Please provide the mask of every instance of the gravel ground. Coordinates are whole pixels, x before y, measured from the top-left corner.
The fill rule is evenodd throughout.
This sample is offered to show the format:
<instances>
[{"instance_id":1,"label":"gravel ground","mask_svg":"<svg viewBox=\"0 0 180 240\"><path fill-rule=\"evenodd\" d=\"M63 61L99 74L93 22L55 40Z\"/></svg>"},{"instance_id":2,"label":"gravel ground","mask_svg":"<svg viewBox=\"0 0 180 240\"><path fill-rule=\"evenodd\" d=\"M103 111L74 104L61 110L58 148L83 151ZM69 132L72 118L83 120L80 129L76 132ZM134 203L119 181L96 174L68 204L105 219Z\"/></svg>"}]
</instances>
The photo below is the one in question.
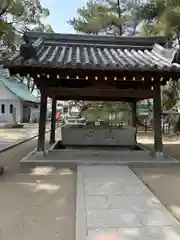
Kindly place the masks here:
<instances>
[{"instance_id":1,"label":"gravel ground","mask_svg":"<svg viewBox=\"0 0 180 240\"><path fill-rule=\"evenodd\" d=\"M180 183L180 168L179 166L171 167L165 167L161 166L163 167L153 168L132 168L132 170L143 182L157 197L161 202L164 206L166 206L169 211L176 217L179 222L180 220L180 187L179 189Z\"/></svg>"},{"instance_id":2,"label":"gravel ground","mask_svg":"<svg viewBox=\"0 0 180 240\"><path fill-rule=\"evenodd\" d=\"M37 168L29 173L20 173L19 165L20 159L24 157L36 147L37 139L33 139L7 151L0 153L0 164L5 165L6 169L5 174L0 179L0 236L0 240L22 240L26 239L41 240L58 239L75 240L75 227L76 183L76 170L74 165L65 166L59 169L45 168ZM180 168L175 167L161 168L134 168L132 169L136 174L172 213L180 222ZM179 146L171 143L171 147L176 147L178 153ZM46 137L49 138L49 132Z\"/></svg>"},{"instance_id":3,"label":"gravel ground","mask_svg":"<svg viewBox=\"0 0 180 240\"><path fill-rule=\"evenodd\" d=\"M179 135L178 137L173 134L164 134L163 137L163 150L166 155L176 159L179 160L180 160L180 150L179 152L180 146L180 139ZM153 132L149 132L146 134L142 133L138 133L138 137L137 138L138 142L140 143L149 149L153 150L154 148L154 141Z\"/></svg>"},{"instance_id":4,"label":"gravel ground","mask_svg":"<svg viewBox=\"0 0 180 240\"><path fill-rule=\"evenodd\" d=\"M74 166L70 165L55 169L48 167L40 167L33 169L28 173L20 173L19 163L21 158L25 157L26 155L36 147L37 139L33 139L7 151L0 153L0 164L5 165L6 169L4 175L0 177L0 240L22 240L26 239L41 240L53 240L58 239L75 240L75 217L76 195L76 170ZM46 135L49 139L49 134Z\"/></svg>"},{"instance_id":5,"label":"gravel ground","mask_svg":"<svg viewBox=\"0 0 180 240\"><path fill-rule=\"evenodd\" d=\"M33 139L31 140L26 142L10 149L6 151L0 153L0 165L2 165L6 167L7 168L15 168L13 167L19 168L20 159L21 159L26 156L29 152L34 151L32 150L36 148L37 140L38 139Z\"/></svg>"}]
</instances>

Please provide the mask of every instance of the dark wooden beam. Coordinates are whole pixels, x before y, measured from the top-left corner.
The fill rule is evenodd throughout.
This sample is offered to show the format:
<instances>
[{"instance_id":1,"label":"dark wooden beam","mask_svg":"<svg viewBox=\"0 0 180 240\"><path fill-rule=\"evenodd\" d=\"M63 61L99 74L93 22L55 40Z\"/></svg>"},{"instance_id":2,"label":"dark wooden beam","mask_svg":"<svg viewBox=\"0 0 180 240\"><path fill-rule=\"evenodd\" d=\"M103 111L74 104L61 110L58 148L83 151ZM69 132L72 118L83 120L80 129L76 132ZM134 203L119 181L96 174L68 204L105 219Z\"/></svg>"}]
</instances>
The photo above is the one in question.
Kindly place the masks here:
<instances>
[{"instance_id":1,"label":"dark wooden beam","mask_svg":"<svg viewBox=\"0 0 180 240\"><path fill-rule=\"evenodd\" d=\"M143 81L136 81L124 80L118 81L111 79L113 80L106 80L108 81L102 80L104 81L99 80L95 81L89 80L79 80L75 79L74 81L72 80L64 79L66 80L61 80L55 79L57 80L46 80L46 81L42 83L45 84L49 87L57 87L76 88L93 87L106 86L113 86L119 88L128 88L133 87L137 88L138 87L147 88L148 83L147 83Z\"/></svg>"},{"instance_id":2,"label":"dark wooden beam","mask_svg":"<svg viewBox=\"0 0 180 240\"><path fill-rule=\"evenodd\" d=\"M154 86L154 92L153 105L153 109L154 131L154 149L156 154L162 153L163 149L162 139L161 122L161 98L160 83L159 79L156 79Z\"/></svg>"},{"instance_id":3,"label":"dark wooden beam","mask_svg":"<svg viewBox=\"0 0 180 240\"><path fill-rule=\"evenodd\" d=\"M77 96L63 95L59 95L55 97L57 98L57 100L67 101L68 100L85 101L113 101L113 102L117 101L132 102L132 98L124 97L110 96L112 97L106 96ZM137 101L147 99L149 98L145 97L137 97L139 98L135 98L133 99ZM52 98L52 96L48 96L51 98Z\"/></svg>"},{"instance_id":4,"label":"dark wooden beam","mask_svg":"<svg viewBox=\"0 0 180 240\"><path fill-rule=\"evenodd\" d=\"M45 148L45 137L46 125L46 121L47 105L47 96L45 92L43 91L41 91L41 98L40 109L39 126L38 142L37 151L40 152L44 152Z\"/></svg>"},{"instance_id":5,"label":"dark wooden beam","mask_svg":"<svg viewBox=\"0 0 180 240\"><path fill-rule=\"evenodd\" d=\"M137 142L137 101L135 100L134 99L131 103L131 109L132 123L132 127L136 128L135 138L135 142Z\"/></svg>"},{"instance_id":6,"label":"dark wooden beam","mask_svg":"<svg viewBox=\"0 0 180 240\"><path fill-rule=\"evenodd\" d=\"M86 75L84 72L84 75L80 74L79 75L73 74L70 72L69 71L69 75L65 75L61 74L61 75L54 73L47 74L35 73L35 75L33 75L31 74L32 77L38 81L39 80L42 82L47 81L51 84L57 84L57 83L61 84L66 84L70 85L76 82L78 85L79 81L81 83L83 82L92 84L96 83L97 84L98 82L103 83L105 82L106 84L110 82L110 83L116 81L114 82L120 83L124 82L129 83L135 82L133 83L140 83L144 82L143 76L140 76L136 77L132 75L128 76L124 75L118 76L113 74L111 75L106 75L108 76L99 73L98 75L92 74L90 75Z\"/></svg>"},{"instance_id":7,"label":"dark wooden beam","mask_svg":"<svg viewBox=\"0 0 180 240\"><path fill-rule=\"evenodd\" d=\"M37 85L40 86L45 85L47 88L52 87L73 88L79 88L90 87L101 88L101 86L112 86L120 89L135 88L150 89L152 85L150 80L145 81L141 78L139 78L133 79L133 77L127 78L117 78L113 79L112 75L110 78L105 79L105 77L95 79L95 76L91 77L87 79L83 78L73 78L67 79L66 76L63 78L59 76L61 78L57 78L57 75L46 75L36 74L33 78Z\"/></svg>"},{"instance_id":8,"label":"dark wooden beam","mask_svg":"<svg viewBox=\"0 0 180 240\"><path fill-rule=\"evenodd\" d=\"M132 126L135 127L136 127L137 121L137 105L136 101L132 101L131 106L132 121Z\"/></svg>"},{"instance_id":9,"label":"dark wooden beam","mask_svg":"<svg viewBox=\"0 0 180 240\"><path fill-rule=\"evenodd\" d=\"M30 76L34 78L38 88L40 89L44 84L48 87L44 80L52 81L52 85L54 81L58 86L58 80L65 78L65 80L68 75L69 80L75 80L86 79L88 76L88 80L98 82L102 81L111 82L115 82L113 79L116 78L116 82L121 82L124 77L129 81L133 81L136 82L133 88L144 88L144 87L138 85L140 81L144 84L145 88L149 88L154 84L150 79L152 78L157 79L157 78L161 79L161 85L165 85L167 81L171 78L175 81L178 81L179 77L179 72L177 71L160 70L152 69L138 70L140 69L112 69L114 70L100 69L70 69L49 67L45 65L38 67L37 65L33 66L29 65L30 66L24 66L20 65L18 66L9 66L9 68L11 75L18 74L22 76ZM129 84L128 86L120 86L121 89L129 88ZM39 77L39 82L36 81L38 75ZM94 79L98 76L98 80ZM78 79L76 78L78 75Z\"/></svg>"},{"instance_id":10,"label":"dark wooden beam","mask_svg":"<svg viewBox=\"0 0 180 240\"><path fill-rule=\"evenodd\" d=\"M53 96L52 101L52 107L51 122L51 127L50 140L50 144L55 143L55 137L56 123L56 100Z\"/></svg>"},{"instance_id":11,"label":"dark wooden beam","mask_svg":"<svg viewBox=\"0 0 180 240\"><path fill-rule=\"evenodd\" d=\"M149 75L153 78L168 78L179 79L179 71L173 70L175 71L169 71L169 69L159 69L159 70L155 68L153 69L140 69L136 68L132 69L118 69L120 68L114 69L105 69L107 68L100 69L96 69L88 68L90 69L82 68L71 68L73 67L66 68L62 67L64 66L59 66L55 67L52 65L46 65L40 64L39 66L36 62L34 65L28 64L30 65L24 66L22 64L16 65L8 65L5 67L10 70L11 74L18 74L18 73L23 76L27 76L28 73L32 77L37 75L38 74L50 75L50 79L56 78L57 75L61 76L59 77L64 77L69 76L69 78L76 78L76 76L79 76L79 78L86 78L87 76L90 78L98 77L99 79L103 79L107 76L107 79L113 79L114 77L121 78L122 80L123 77L130 78L132 79L133 77L137 79L142 78L143 76L144 80L149 79Z\"/></svg>"},{"instance_id":12,"label":"dark wooden beam","mask_svg":"<svg viewBox=\"0 0 180 240\"><path fill-rule=\"evenodd\" d=\"M153 96L153 91L151 90L131 89L113 89L109 88L105 89L96 89L86 88L80 89L76 88L72 89L68 88L49 88L48 91L48 95L51 96L55 95L56 96L69 96L73 101L73 98L86 96L87 97L109 97L109 98L113 97L118 99L125 98L135 98L139 99L146 98L152 98Z\"/></svg>"}]
</instances>

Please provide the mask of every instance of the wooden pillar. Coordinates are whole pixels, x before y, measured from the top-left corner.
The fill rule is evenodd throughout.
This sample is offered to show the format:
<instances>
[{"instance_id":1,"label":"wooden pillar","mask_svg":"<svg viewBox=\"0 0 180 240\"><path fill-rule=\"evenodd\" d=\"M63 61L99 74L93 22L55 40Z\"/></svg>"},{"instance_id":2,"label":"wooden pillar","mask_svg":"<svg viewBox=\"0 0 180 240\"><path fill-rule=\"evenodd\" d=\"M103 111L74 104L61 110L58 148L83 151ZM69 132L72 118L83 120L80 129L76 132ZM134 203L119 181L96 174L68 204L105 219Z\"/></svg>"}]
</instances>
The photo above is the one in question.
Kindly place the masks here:
<instances>
[{"instance_id":1,"label":"wooden pillar","mask_svg":"<svg viewBox=\"0 0 180 240\"><path fill-rule=\"evenodd\" d=\"M44 152L45 148L45 139L46 123L47 106L47 96L45 92L41 91L41 96L40 109L39 126L38 144L37 149L38 152Z\"/></svg>"},{"instance_id":2,"label":"wooden pillar","mask_svg":"<svg viewBox=\"0 0 180 240\"><path fill-rule=\"evenodd\" d=\"M160 79L156 79L153 89L154 94L153 99L153 116L154 134L154 150L156 155L161 155L163 151L162 138L161 121L161 96L160 83Z\"/></svg>"},{"instance_id":3,"label":"wooden pillar","mask_svg":"<svg viewBox=\"0 0 180 240\"><path fill-rule=\"evenodd\" d=\"M53 143L55 143L55 137L56 123L56 99L54 98L52 98L52 108L51 123L51 128L50 141L51 145Z\"/></svg>"},{"instance_id":4,"label":"wooden pillar","mask_svg":"<svg viewBox=\"0 0 180 240\"><path fill-rule=\"evenodd\" d=\"M131 109L132 119L132 126L135 127L136 127L137 123L137 105L136 101L133 101L131 105Z\"/></svg>"},{"instance_id":5,"label":"wooden pillar","mask_svg":"<svg viewBox=\"0 0 180 240\"><path fill-rule=\"evenodd\" d=\"M137 102L134 100L131 104L131 114L132 120L131 118L132 127L136 128L135 139L134 139L136 143L137 141L137 127L136 129L137 123ZM133 150L135 147L134 145Z\"/></svg>"}]
</instances>

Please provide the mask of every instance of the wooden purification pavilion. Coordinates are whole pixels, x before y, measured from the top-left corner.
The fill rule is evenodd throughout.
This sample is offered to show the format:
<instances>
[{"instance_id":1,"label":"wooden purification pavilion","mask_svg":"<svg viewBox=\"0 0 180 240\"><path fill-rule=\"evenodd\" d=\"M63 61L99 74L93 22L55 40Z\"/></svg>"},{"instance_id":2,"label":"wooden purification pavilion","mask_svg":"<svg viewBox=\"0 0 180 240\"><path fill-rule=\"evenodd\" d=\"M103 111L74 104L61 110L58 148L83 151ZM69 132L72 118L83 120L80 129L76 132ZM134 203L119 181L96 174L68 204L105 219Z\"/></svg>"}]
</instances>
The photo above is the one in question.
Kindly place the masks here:
<instances>
[{"instance_id":1,"label":"wooden purification pavilion","mask_svg":"<svg viewBox=\"0 0 180 240\"><path fill-rule=\"evenodd\" d=\"M18 74L21 76L28 76L34 79L35 83L41 92L41 101L39 126L38 151L45 151L45 133L46 121L47 97L52 98L51 142L55 142L55 128L56 100L76 100L99 101L126 101L132 103L133 121L133 125L136 126L136 102L144 99L153 98L154 102L153 106L154 114L154 149L156 153L162 153L163 149L162 143L161 124L161 101L160 86L165 84L170 79L178 81L180 70L180 65L172 63L157 51L152 48L155 43L165 48L167 43L165 37L129 37L78 35L74 34L61 34L32 32L28 32L23 35L24 41L20 48L20 51L5 59L3 62L4 67L9 69L11 75Z\"/></svg>"}]
</instances>

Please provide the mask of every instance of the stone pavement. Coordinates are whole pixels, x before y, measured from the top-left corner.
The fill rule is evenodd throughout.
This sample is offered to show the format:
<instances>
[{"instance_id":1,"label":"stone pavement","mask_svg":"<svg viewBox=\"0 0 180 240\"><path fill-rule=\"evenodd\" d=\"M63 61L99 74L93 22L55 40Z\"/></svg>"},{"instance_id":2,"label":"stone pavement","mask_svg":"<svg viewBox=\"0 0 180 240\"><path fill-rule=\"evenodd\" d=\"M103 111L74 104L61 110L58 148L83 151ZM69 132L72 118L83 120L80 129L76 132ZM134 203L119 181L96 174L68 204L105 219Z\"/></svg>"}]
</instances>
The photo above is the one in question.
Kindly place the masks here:
<instances>
[{"instance_id":1,"label":"stone pavement","mask_svg":"<svg viewBox=\"0 0 180 240\"><path fill-rule=\"evenodd\" d=\"M24 124L24 128L20 129L0 129L0 151L4 150L10 147L23 141L31 138L37 136L38 132L38 124ZM50 129L50 125L47 125L47 130Z\"/></svg>"},{"instance_id":2,"label":"stone pavement","mask_svg":"<svg viewBox=\"0 0 180 240\"><path fill-rule=\"evenodd\" d=\"M146 187L135 175L128 167L122 166L95 166L79 166L77 176L77 190L76 223L76 239L81 240L87 239L90 240L180 240L180 225L177 221L160 202Z\"/></svg>"}]
</instances>

